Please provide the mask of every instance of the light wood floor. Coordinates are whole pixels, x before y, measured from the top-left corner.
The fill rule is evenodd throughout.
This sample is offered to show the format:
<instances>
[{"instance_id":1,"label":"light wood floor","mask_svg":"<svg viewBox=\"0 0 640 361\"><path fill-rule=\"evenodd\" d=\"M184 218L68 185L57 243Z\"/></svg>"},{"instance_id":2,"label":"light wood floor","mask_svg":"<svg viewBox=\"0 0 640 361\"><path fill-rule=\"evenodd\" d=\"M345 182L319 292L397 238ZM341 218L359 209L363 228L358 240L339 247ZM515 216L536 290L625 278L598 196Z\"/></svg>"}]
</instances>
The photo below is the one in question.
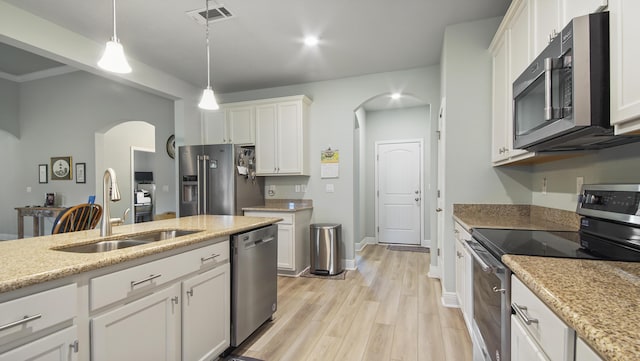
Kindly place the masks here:
<instances>
[{"instance_id":1,"label":"light wood floor","mask_svg":"<svg viewBox=\"0 0 640 361\"><path fill-rule=\"evenodd\" d=\"M269 361L282 360L316 360L365 361L377 360L404 361L408 360L461 361L471 360L471 342L459 309L445 308L440 304L441 288L439 280L428 278L429 253L389 251L385 246L367 246L358 256L358 271L348 271L346 280L328 280L313 278L278 277L278 308L273 321L264 325L233 353Z\"/></svg>"}]
</instances>

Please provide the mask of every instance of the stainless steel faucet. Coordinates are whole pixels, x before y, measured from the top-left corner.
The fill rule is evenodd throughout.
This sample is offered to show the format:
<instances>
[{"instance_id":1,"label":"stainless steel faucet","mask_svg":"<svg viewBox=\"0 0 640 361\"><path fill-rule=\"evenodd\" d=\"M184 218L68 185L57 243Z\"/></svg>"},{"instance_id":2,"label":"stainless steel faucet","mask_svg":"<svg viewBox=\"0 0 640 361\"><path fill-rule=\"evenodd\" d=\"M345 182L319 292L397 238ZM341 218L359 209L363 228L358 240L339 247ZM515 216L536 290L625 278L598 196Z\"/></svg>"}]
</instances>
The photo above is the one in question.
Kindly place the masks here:
<instances>
[{"instance_id":1,"label":"stainless steel faucet","mask_svg":"<svg viewBox=\"0 0 640 361\"><path fill-rule=\"evenodd\" d=\"M100 236L104 237L112 235L112 227L110 215L110 201L120 201L121 197L117 184L116 176L115 172L112 168L108 168L105 172L103 178L103 211L102 215Z\"/></svg>"}]
</instances>

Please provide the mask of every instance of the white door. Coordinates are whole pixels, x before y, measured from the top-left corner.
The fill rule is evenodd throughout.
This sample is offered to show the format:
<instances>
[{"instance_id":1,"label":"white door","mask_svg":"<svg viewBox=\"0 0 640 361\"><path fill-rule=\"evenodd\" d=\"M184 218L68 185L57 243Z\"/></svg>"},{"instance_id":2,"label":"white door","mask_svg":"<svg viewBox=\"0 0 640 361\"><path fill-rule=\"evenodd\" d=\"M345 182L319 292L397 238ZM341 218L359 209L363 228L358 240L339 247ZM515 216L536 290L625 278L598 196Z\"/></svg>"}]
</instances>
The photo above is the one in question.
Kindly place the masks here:
<instances>
[{"instance_id":1,"label":"white door","mask_svg":"<svg viewBox=\"0 0 640 361\"><path fill-rule=\"evenodd\" d=\"M422 141L410 141L406 142L386 143L376 143L377 169L378 223L378 242L419 245L421 243L422 215Z\"/></svg>"},{"instance_id":2,"label":"white door","mask_svg":"<svg viewBox=\"0 0 640 361\"><path fill-rule=\"evenodd\" d=\"M17 360L40 361L74 361L78 359L77 348L72 347L77 339L77 327L73 326L43 337L7 352L0 354L0 361L13 361Z\"/></svg>"},{"instance_id":3,"label":"white door","mask_svg":"<svg viewBox=\"0 0 640 361\"><path fill-rule=\"evenodd\" d=\"M287 102L278 104L277 135L277 151L276 155L277 161L277 173L281 174L294 173L292 174L303 172L301 157L303 153L301 149L301 144L303 135L301 129L302 107L300 102Z\"/></svg>"},{"instance_id":4,"label":"white door","mask_svg":"<svg viewBox=\"0 0 640 361\"><path fill-rule=\"evenodd\" d=\"M255 141L256 159L256 172L258 175L263 174L273 174L277 173L276 145L277 139L276 135L277 129L277 109L275 104L267 104L256 107L256 137Z\"/></svg>"}]
</instances>

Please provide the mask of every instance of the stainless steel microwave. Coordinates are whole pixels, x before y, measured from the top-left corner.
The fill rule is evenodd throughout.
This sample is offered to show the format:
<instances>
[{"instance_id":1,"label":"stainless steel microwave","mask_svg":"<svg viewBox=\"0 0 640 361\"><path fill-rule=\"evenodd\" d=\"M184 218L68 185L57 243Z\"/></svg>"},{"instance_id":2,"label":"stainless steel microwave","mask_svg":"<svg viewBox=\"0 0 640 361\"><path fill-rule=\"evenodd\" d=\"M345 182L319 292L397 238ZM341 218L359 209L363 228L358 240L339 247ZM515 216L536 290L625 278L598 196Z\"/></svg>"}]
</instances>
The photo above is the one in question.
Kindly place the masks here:
<instances>
[{"instance_id":1,"label":"stainless steel microwave","mask_svg":"<svg viewBox=\"0 0 640 361\"><path fill-rule=\"evenodd\" d=\"M602 12L574 18L548 45L526 70L513 82L513 110L514 148L535 151L563 151L605 148L635 141L637 137L614 136L610 123L609 62L609 12Z\"/></svg>"}]
</instances>

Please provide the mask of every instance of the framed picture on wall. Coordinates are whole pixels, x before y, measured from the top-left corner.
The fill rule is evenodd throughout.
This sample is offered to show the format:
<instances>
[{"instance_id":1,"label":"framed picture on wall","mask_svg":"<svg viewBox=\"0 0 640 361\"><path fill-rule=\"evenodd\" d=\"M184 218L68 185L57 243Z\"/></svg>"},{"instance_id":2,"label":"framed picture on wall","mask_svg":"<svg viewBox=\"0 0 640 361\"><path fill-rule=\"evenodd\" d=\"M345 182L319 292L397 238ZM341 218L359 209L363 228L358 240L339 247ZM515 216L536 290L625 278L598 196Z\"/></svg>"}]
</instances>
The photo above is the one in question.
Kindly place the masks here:
<instances>
[{"instance_id":1,"label":"framed picture on wall","mask_svg":"<svg viewBox=\"0 0 640 361\"><path fill-rule=\"evenodd\" d=\"M76 163L76 183L86 183L85 172L86 174L86 163Z\"/></svg>"},{"instance_id":2,"label":"framed picture on wall","mask_svg":"<svg viewBox=\"0 0 640 361\"><path fill-rule=\"evenodd\" d=\"M46 164L39 164L38 169L39 178L39 182L40 184L44 184L48 183L48 165Z\"/></svg>"},{"instance_id":3,"label":"framed picture on wall","mask_svg":"<svg viewBox=\"0 0 640 361\"><path fill-rule=\"evenodd\" d=\"M52 157L50 162L51 164L51 180L72 180L72 159L69 155L65 157Z\"/></svg>"}]
</instances>

